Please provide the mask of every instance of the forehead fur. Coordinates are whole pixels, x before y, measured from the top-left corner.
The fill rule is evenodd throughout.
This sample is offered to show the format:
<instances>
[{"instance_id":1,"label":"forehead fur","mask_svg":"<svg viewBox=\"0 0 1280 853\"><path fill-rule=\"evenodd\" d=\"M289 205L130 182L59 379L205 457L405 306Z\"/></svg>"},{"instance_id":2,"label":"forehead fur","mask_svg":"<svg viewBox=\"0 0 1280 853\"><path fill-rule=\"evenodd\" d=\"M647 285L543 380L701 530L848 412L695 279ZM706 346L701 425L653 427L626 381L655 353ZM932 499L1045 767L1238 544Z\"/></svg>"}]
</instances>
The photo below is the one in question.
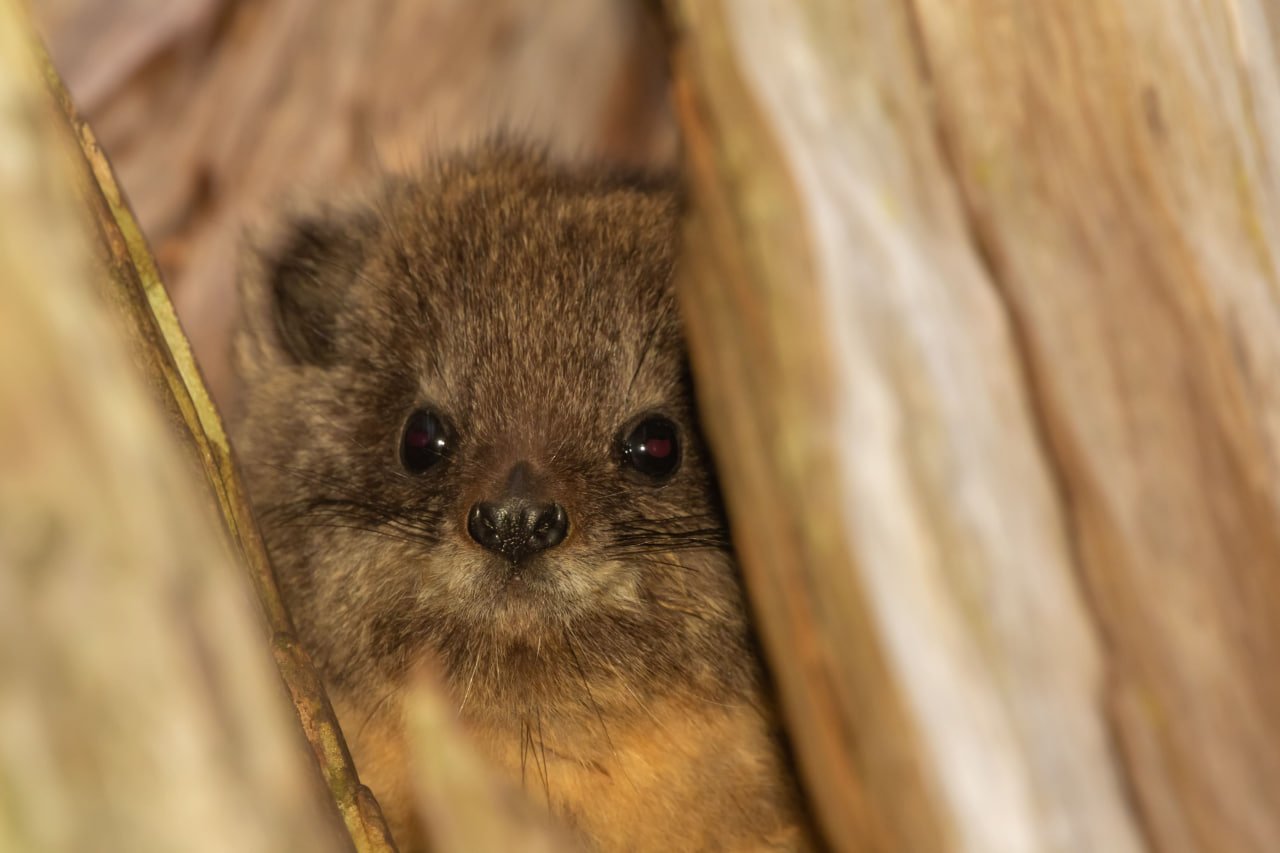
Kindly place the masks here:
<instances>
[{"instance_id":1,"label":"forehead fur","mask_svg":"<svg viewBox=\"0 0 1280 853\"><path fill-rule=\"evenodd\" d=\"M507 395L514 404L522 396L551 405L582 394L585 385L607 398L641 390L630 385L644 359L670 377L679 351L677 318L671 280L677 237L678 210L674 191L661 182L636 176L562 171L542 157L507 148L489 148L472 157L448 161L417 176L391 180L352 226L362 232L358 278L347 313L348 358L387 371L411 370L424 377L466 375L471 396ZM652 388L647 396L662 396L672 389Z\"/></svg>"}]
</instances>

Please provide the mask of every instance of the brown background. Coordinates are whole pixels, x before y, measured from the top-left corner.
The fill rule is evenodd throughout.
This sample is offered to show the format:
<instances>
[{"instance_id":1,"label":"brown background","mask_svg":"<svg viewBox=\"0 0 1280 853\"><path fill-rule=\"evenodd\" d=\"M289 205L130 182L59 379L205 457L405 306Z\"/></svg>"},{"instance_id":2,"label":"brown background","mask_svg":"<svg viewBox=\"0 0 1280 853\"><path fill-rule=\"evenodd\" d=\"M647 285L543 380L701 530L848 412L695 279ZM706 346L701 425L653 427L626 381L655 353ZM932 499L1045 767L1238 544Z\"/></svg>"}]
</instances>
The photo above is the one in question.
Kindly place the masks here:
<instances>
[{"instance_id":1,"label":"brown background","mask_svg":"<svg viewBox=\"0 0 1280 853\"><path fill-rule=\"evenodd\" d=\"M216 396L227 399L227 331L233 312L233 276L246 232L289 205L333 192L380 169L401 170L497 129L515 130L565 157L601 156L629 163L670 164L676 150L657 29L638 3L603 0L484 0L32 0L33 12L79 105L94 125L162 265L181 317Z\"/></svg>"}]
</instances>

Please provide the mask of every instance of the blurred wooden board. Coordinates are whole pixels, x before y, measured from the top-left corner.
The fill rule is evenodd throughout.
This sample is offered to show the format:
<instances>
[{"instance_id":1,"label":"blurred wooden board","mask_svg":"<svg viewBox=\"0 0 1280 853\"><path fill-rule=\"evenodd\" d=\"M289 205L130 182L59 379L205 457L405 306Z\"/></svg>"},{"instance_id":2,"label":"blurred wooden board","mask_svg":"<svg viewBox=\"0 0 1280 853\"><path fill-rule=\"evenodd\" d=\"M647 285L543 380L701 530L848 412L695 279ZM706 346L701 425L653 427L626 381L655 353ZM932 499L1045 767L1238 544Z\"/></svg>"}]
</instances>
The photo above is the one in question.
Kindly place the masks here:
<instances>
[{"instance_id":1,"label":"blurred wooden board","mask_svg":"<svg viewBox=\"0 0 1280 853\"><path fill-rule=\"evenodd\" d=\"M79 197L70 134L48 91L18 3L0 2L0 318L0 726L0 849L8 851L271 851L297 848L327 853L350 849L335 818L322 809L322 789L268 651L271 642L245 577L215 526L201 478L151 394L112 311L101 297L113 277L91 246L97 234Z\"/></svg>"},{"instance_id":2,"label":"blurred wooden board","mask_svg":"<svg viewBox=\"0 0 1280 853\"><path fill-rule=\"evenodd\" d=\"M1074 0L1062 2L915 0L684 0L673 2L680 112L695 200L683 293L699 387L743 562L812 802L837 850L1280 850L1280 682L1280 294L1280 72L1277 6L1256 0Z\"/></svg>"}]
</instances>

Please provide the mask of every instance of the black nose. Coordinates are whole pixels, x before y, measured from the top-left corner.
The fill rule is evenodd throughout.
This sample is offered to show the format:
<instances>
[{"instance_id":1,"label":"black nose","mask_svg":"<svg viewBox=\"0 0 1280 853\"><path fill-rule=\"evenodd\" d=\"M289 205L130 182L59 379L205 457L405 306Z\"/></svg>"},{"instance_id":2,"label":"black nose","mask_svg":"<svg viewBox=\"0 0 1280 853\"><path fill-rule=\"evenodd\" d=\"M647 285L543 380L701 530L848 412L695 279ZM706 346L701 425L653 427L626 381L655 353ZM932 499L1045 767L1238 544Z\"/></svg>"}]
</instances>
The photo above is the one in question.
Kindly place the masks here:
<instances>
[{"instance_id":1,"label":"black nose","mask_svg":"<svg viewBox=\"0 0 1280 853\"><path fill-rule=\"evenodd\" d=\"M564 539L568 530L568 518L564 509L557 503L536 503L518 497L496 502L480 501L470 509L467 527L470 536L479 544L516 562L527 556L556 546Z\"/></svg>"}]
</instances>

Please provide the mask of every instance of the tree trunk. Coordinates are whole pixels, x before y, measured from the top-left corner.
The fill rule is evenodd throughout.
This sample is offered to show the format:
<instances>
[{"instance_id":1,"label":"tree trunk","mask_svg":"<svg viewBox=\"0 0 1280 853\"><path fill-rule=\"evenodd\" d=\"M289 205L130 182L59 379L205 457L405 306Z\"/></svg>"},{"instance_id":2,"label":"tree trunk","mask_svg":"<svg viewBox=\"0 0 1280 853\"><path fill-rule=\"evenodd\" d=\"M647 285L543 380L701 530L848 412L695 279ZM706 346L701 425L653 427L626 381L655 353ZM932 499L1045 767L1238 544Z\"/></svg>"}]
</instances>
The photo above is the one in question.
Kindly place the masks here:
<instances>
[{"instance_id":1,"label":"tree trunk","mask_svg":"<svg viewBox=\"0 0 1280 853\"><path fill-rule=\"evenodd\" d=\"M836 849L1099 850L1280 850L1280 688L1269 672L1280 651L1280 549L1277 542L1280 334L1275 257L1279 97L1275 11L1258 2L1033 2L686 0L672 3L679 107L695 198L683 287L697 378L749 584L810 796Z\"/></svg>"}]
</instances>

